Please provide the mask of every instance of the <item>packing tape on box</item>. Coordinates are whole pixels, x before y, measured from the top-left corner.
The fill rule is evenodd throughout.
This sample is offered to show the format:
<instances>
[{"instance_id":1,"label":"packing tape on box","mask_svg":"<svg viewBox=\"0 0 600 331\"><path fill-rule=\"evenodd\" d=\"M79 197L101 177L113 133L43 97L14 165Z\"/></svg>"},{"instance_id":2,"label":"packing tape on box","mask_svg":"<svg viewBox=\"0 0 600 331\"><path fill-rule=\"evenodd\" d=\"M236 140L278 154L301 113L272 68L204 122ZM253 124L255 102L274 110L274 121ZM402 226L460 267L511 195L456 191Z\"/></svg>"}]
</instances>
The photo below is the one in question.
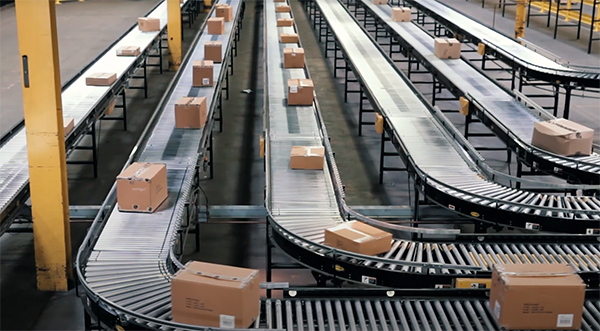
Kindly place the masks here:
<instances>
[{"instance_id":1,"label":"packing tape on box","mask_svg":"<svg viewBox=\"0 0 600 331\"><path fill-rule=\"evenodd\" d=\"M314 148L323 148L320 146L304 146L304 148L306 152L305 155L306 153L305 157L316 156L322 156L319 154L313 154L311 153Z\"/></svg>"},{"instance_id":2,"label":"packing tape on box","mask_svg":"<svg viewBox=\"0 0 600 331\"><path fill-rule=\"evenodd\" d=\"M576 134L576 138L581 138L581 132L575 129L564 126L560 124L560 123L555 120L549 122L554 125L564 129L572 132Z\"/></svg>"},{"instance_id":3,"label":"packing tape on box","mask_svg":"<svg viewBox=\"0 0 600 331\"><path fill-rule=\"evenodd\" d=\"M139 176L147 170L152 164L153 163L145 163L144 166L143 166L139 169L130 177L119 177L121 178L131 180L140 180Z\"/></svg>"},{"instance_id":4,"label":"packing tape on box","mask_svg":"<svg viewBox=\"0 0 600 331\"><path fill-rule=\"evenodd\" d=\"M507 276L526 277L557 277L570 276L574 273L559 272L503 272L502 274Z\"/></svg>"},{"instance_id":5,"label":"packing tape on box","mask_svg":"<svg viewBox=\"0 0 600 331\"><path fill-rule=\"evenodd\" d=\"M185 268L184 271L199 276L211 278L219 280L232 281L237 281L241 282L241 287L243 287L258 275L258 271L256 270L251 272L248 276L244 277L236 277L232 276L213 273L209 272L197 271Z\"/></svg>"}]
</instances>

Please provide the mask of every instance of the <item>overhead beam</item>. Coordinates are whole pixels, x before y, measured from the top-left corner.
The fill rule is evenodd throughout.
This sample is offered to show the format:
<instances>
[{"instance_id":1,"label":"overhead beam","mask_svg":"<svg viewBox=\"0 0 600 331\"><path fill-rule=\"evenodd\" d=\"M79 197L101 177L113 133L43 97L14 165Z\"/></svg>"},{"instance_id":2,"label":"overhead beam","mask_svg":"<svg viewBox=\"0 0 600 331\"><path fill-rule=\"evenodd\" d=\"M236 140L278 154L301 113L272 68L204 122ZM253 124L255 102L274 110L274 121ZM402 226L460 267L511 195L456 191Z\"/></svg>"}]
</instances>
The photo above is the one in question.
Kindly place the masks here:
<instances>
[{"instance_id":1,"label":"overhead beam","mask_svg":"<svg viewBox=\"0 0 600 331\"><path fill-rule=\"evenodd\" d=\"M182 32L181 9L181 0L167 0L168 20L167 27L169 55L169 70L175 71L179 69L182 59Z\"/></svg>"}]
</instances>

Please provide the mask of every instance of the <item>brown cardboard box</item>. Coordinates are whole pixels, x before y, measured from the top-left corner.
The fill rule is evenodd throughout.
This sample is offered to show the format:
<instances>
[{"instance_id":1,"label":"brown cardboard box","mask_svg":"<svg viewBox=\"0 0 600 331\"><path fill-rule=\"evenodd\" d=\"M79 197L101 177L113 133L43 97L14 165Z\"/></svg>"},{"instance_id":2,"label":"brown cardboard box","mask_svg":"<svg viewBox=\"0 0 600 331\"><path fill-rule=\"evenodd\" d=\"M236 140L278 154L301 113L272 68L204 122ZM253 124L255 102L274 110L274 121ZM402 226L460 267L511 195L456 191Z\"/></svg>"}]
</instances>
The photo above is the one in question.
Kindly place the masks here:
<instances>
[{"instance_id":1,"label":"brown cardboard box","mask_svg":"<svg viewBox=\"0 0 600 331\"><path fill-rule=\"evenodd\" d=\"M192 85L195 87L200 87L213 86L214 66L213 61L208 60L200 61L193 61L193 80Z\"/></svg>"},{"instance_id":2,"label":"brown cardboard box","mask_svg":"<svg viewBox=\"0 0 600 331\"><path fill-rule=\"evenodd\" d=\"M142 17L138 18L138 26L140 31L147 32L160 31L160 19L156 18L155 18Z\"/></svg>"},{"instance_id":3,"label":"brown cardboard box","mask_svg":"<svg viewBox=\"0 0 600 331\"><path fill-rule=\"evenodd\" d=\"M350 222L345 222L332 228L325 230L325 245L331 247L366 255L375 255L387 252L391 249L392 241L392 234L366 224L356 221Z\"/></svg>"},{"instance_id":4,"label":"brown cardboard box","mask_svg":"<svg viewBox=\"0 0 600 331\"><path fill-rule=\"evenodd\" d=\"M372 0L372 3L376 5L386 5L388 2L388 0Z\"/></svg>"},{"instance_id":5,"label":"brown cardboard box","mask_svg":"<svg viewBox=\"0 0 600 331\"><path fill-rule=\"evenodd\" d=\"M481 43L479 43L478 46L477 52L478 54L483 56L485 53L485 48L486 48L485 44Z\"/></svg>"},{"instance_id":6,"label":"brown cardboard box","mask_svg":"<svg viewBox=\"0 0 600 331\"><path fill-rule=\"evenodd\" d=\"M492 286L490 292L490 307L500 326L509 330L520 329L580 329L586 285L570 266L563 264L494 264L492 278Z\"/></svg>"},{"instance_id":7,"label":"brown cardboard box","mask_svg":"<svg viewBox=\"0 0 600 331\"><path fill-rule=\"evenodd\" d=\"M304 57L305 53L303 48L284 48L283 53L284 60L283 65L284 68L304 68Z\"/></svg>"},{"instance_id":8,"label":"brown cardboard box","mask_svg":"<svg viewBox=\"0 0 600 331\"><path fill-rule=\"evenodd\" d=\"M491 279L481 278L456 278L454 282L454 287L457 288L471 289L486 288L491 288Z\"/></svg>"},{"instance_id":9,"label":"brown cardboard box","mask_svg":"<svg viewBox=\"0 0 600 331\"><path fill-rule=\"evenodd\" d=\"M261 135L259 139L260 151L260 158L264 158L265 156L265 140L264 135Z\"/></svg>"},{"instance_id":10,"label":"brown cardboard box","mask_svg":"<svg viewBox=\"0 0 600 331\"><path fill-rule=\"evenodd\" d=\"M376 133L381 134L384 132L384 118L381 114L376 112L375 115L375 127Z\"/></svg>"},{"instance_id":11,"label":"brown cardboard box","mask_svg":"<svg viewBox=\"0 0 600 331\"><path fill-rule=\"evenodd\" d=\"M291 12L291 7L287 5L276 5L276 12L279 13L286 13Z\"/></svg>"},{"instance_id":12,"label":"brown cardboard box","mask_svg":"<svg viewBox=\"0 0 600 331\"><path fill-rule=\"evenodd\" d=\"M167 185L167 169L165 164L159 163L140 163L136 162L127 167L122 173L117 176L117 199L119 211L132 211L148 213L154 212L166 199L168 194Z\"/></svg>"},{"instance_id":13,"label":"brown cardboard box","mask_svg":"<svg viewBox=\"0 0 600 331\"><path fill-rule=\"evenodd\" d=\"M562 118L544 122L538 122L534 123L534 130L532 138L532 145L546 150L553 153L566 156L575 155L590 155L592 148L594 130L574 122Z\"/></svg>"},{"instance_id":14,"label":"brown cardboard box","mask_svg":"<svg viewBox=\"0 0 600 331\"><path fill-rule=\"evenodd\" d=\"M229 5L225 4L218 4L215 6L216 12L216 17L223 17L225 22L229 22L233 20L233 7Z\"/></svg>"},{"instance_id":15,"label":"brown cardboard box","mask_svg":"<svg viewBox=\"0 0 600 331\"><path fill-rule=\"evenodd\" d=\"M313 100L314 88L312 80L308 79L288 79L288 98L287 102L288 106L296 105L303 106L312 106Z\"/></svg>"},{"instance_id":16,"label":"brown cardboard box","mask_svg":"<svg viewBox=\"0 0 600 331\"><path fill-rule=\"evenodd\" d=\"M116 55L119 56L136 56L140 54L140 47L136 46L122 46L116 50Z\"/></svg>"},{"instance_id":17,"label":"brown cardboard box","mask_svg":"<svg viewBox=\"0 0 600 331\"><path fill-rule=\"evenodd\" d=\"M204 44L204 60L207 61L212 61L215 63L221 63L222 61L222 42L220 41L209 41Z\"/></svg>"},{"instance_id":18,"label":"brown cardboard box","mask_svg":"<svg viewBox=\"0 0 600 331\"><path fill-rule=\"evenodd\" d=\"M324 166L324 147L320 146L293 146L291 151L290 160L290 169L315 170L322 170Z\"/></svg>"},{"instance_id":19,"label":"brown cardboard box","mask_svg":"<svg viewBox=\"0 0 600 331\"><path fill-rule=\"evenodd\" d=\"M225 29L225 24L224 26L225 19L222 17L212 17L208 19L208 34L213 35L220 35L224 33Z\"/></svg>"},{"instance_id":20,"label":"brown cardboard box","mask_svg":"<svg viewBox=\"0 0 600 331\"><path fill-rule=\"evenodd\" d=\"M283 33L281 34L280 35L280 42L283 43L298 43L298 35L295 33Z\"/></svg>"},{"instance_id":21,"label":"brown cardboard box","mask_svg":"<svg viewBox=\"0 0 600 331\"><path fill-rule=\"evenodd\" d=\"M469 100L462 96L460 97L459 98L459 111L462 115L467 116L469 113Z\"/></svg>"},{"instance_id":22,"label":"brown cardboard box","mask_svg":"<svg viewBox=\"0 0 600 331\"><path fill-rule=\"evenodd\" d=\"M200 129L205 125L207 118L207 114L206 97L185 97L178 100L175 105L175 124L176 128L195 129Z\"/></svg>"},{"instance_id":23,"label":"brown cardboard box","mask_svg":"<svg viewBox=\"0 0 600 331\"><path fill-rule=\"evenodd\" d=\"M86 77L86 85L91 86L109 86L113 84L116 80L116 74L114 73L95 73Z\"/></svg>"},{"instance_id":24,"label":"brown cardboard box","mask_svg":"<svg viewBox=\"0 0 600 331\"><path fill-rule=\"evenodd\" d=\"M281 19L277 19L277 26L280 27L289 27L293 26L294 20L291 18L279 18Z\"/></svg>"},{"instance_id":25,"label":"brown cardboard box","mask_svg":"<svg viewBox=\"0 0 600 331\"><path fill-rule=\"evenodd\" d=\"M191 261L186 264L186 269L177 272L171 282L171 293L172 317L175 322L213 327L232 328L249 328L259 315L260 305L260 292L258 270L248 269L201 262Z\"/></svg>"},{"instance_id":26,"label":"brown cardboard box","mask_svg":"<svg viewBox=\"0 0 600 331\"><path fill-rule=\"evenodd\" d=\"M72 118L65 118L63 121L64 132L64 136L67 137L70 132L74 129L74 119Z\"/></svg>"},{"instance_id":27,"label":"brown cardboard box","mask_svg":"<svg viewBox=\"0 0 600 331\"><path fill-rule=\"evenodd\" d=\"M443 59L456 59L460 58L461 46L460 42L457 40L452 38L448 39L442 38L435 38L434 47L434 53L438 58Z\"/></svg>"},{"instance_id":28,"label":"brown cardboard box","mask_svg":"<svg viewBox=\"0 0 600 331\"><path fill-rule=\"evenodd\" d=\"M412 18L411 17L411 9L407 7L395 7L393 8L392 9L392 20L398 22L410 22Z\"/></svg>"}]
</instances>

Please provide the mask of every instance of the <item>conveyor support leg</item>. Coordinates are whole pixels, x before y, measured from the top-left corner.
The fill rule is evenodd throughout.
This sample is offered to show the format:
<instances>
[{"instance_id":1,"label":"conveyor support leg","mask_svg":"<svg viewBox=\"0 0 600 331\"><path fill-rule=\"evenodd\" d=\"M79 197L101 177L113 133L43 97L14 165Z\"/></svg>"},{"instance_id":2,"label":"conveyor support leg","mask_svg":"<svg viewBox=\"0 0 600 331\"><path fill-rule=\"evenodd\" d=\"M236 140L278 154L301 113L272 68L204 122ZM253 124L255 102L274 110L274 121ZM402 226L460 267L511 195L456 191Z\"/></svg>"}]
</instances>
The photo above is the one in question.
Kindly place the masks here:
<instances>
[{"instance_id":1,"label":"conveyor support leg","mask_svg":"<svg viewBox=\"0 0 600 331\"><path fill-rule=\"evenodd\" d=\"M181 14L180 0L168 0L168 24L167 28L168 36L169 58L169 68L172 72L178 70L182 60L182 37Z\"/></svg>"}]
</instances>

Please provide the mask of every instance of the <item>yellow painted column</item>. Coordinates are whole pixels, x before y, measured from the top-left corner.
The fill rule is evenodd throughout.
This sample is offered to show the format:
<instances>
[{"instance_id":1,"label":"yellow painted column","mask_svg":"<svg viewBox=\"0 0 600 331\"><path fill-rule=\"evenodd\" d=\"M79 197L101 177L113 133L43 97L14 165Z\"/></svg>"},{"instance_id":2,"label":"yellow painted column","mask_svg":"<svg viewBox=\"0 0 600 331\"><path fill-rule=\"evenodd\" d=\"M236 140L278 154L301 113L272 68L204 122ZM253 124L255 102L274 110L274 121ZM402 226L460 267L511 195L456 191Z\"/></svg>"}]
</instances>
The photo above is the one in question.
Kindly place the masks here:
<instances>
[{"instance_id":1,"label":"yellow painted column","mask_svg":"<svg viewBox=\"0 0 600 331\"><path fill-rule=\"evenodd\" d=\"M168 18L167 30L168 34L169 60L169 69L174 71L178 69L181 64L182 58L182 40L181 9L180 0L167 0Z\"/></svg>"},{"instance_id":2,"label":"yellow painted column","mask_svg":"<svg viewBox=\"0 0 600 331\"><path fill-rule=\"evenodd\" d=\"M68 291L68 279L72 277L72 269L68 193L61 94L61 86L55 8L55 0L15 0L22 78L23 101L29 164L30 186L33 220L33 227L38 289L46 291Z\"/></svg>"},{"instance_id":3,"label":"yellow painted column","mask_svg":"<svg viewBox=\"0 0 600 331\"><path fill-rule=\"evenodd\" d=\"M524 38L525 33L526 21L527 4L527 0L518 0L517 3L515 22L515 38Z\"/></svg>"}]
</instances>

